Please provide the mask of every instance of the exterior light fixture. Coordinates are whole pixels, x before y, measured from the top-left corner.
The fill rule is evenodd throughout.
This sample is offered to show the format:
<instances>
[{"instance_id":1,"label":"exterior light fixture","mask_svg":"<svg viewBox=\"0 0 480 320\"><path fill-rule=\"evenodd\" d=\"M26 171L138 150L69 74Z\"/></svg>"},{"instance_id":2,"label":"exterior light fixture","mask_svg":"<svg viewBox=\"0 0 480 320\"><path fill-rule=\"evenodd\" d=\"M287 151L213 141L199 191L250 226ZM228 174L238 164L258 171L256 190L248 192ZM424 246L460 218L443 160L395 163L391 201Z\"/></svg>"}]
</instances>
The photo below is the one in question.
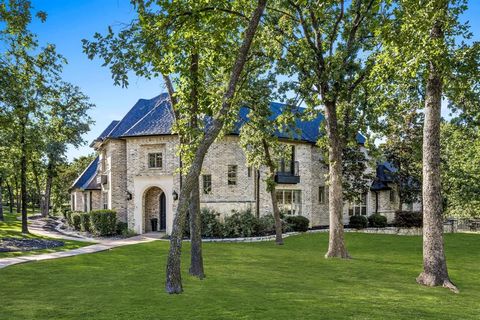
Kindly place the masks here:
<instances>
[{"instance_id":1,"label":"exterior light fixture","mask_svg":"<svg viewBox=\"0 0 480 320\"><path fill-rule=\"evenodd\" d=\"M128 191L127 190L127 195L126 199L128 200L132 200L132 194Z\"/></svg>"},{"instance_id":2,"label":"exterior light fixture","mask_svg":"<svg viewBox=\"0 0 480 320\"><path fill-rule=\"evenodd\" d=\"M175 190L172 192L173 200L178 200L178 194Z\"/></svg>"}]
</instances>

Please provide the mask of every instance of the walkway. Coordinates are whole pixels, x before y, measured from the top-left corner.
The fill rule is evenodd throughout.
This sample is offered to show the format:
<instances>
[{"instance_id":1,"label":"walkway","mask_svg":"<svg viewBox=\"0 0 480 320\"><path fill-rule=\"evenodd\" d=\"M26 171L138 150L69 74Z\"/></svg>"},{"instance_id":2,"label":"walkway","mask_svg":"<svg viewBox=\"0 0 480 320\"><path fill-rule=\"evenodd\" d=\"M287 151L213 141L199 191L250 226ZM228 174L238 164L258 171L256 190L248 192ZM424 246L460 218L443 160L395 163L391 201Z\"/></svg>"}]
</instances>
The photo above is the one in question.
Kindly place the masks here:
<instances>
[{"instance_id":1,"label":"walkway","mask_svg":"<svg viewBox=\"0 0 480 320\"><path fill-rule=\"evenodd\" d=\"M95 239L63 233L57 229L53 229L43 220L37 219L31 221L29 228L31 233L40 236L59 239L89 242L96 243L91 245L77 249L34 255L6 258L0 259L0 269L13 265L22 263L45 260L69 257L83 254L99 252L122 246L149 242L162 239L163 233L149 233L123 239Z\"/></svg>"}]
</instances>

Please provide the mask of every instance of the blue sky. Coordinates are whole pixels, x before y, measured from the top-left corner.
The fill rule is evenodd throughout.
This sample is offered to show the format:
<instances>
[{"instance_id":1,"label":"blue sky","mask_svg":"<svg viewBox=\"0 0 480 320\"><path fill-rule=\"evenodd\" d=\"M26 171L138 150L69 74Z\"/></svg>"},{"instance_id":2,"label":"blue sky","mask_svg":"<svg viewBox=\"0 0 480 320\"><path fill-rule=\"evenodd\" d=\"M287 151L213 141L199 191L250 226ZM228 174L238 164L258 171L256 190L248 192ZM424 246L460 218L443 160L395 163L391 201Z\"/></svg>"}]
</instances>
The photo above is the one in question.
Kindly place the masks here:
<instances>
[{"instance_id":1,"label":"blue sky","mask_svg":"<svg viewBox=\"0 0 480 320\"><path fill-rule=\"evenodd\" d=\"M31 27L32 31L38 34L39 40L43 43L47 42L55 44L59 52L67 58L69 63L64 69L64 79L80 87L97 107L89 112L96 123L85 137L89 143L100 134L107 125L113 120L120 120L123 116L135 103L139 98L152 98L164 90L161 80L148 80L133 76L130 80L130 86L126 89L114 86L109 69L101 66L102 62L98 60L90 61L82 51L81 39L91 39L95 32L105 33L108 25L118 26L123 23L127 23L136 15L129 0L32 0L35 10L42 10L47 12L48 16L46 23L35 22ZM480 0L469 0L469 8L462 18L469 21L476 40L480 40ZM87 145L78 149L71 148L67 154L70 159L93 151Z\"/></svg>"}]
</instances>

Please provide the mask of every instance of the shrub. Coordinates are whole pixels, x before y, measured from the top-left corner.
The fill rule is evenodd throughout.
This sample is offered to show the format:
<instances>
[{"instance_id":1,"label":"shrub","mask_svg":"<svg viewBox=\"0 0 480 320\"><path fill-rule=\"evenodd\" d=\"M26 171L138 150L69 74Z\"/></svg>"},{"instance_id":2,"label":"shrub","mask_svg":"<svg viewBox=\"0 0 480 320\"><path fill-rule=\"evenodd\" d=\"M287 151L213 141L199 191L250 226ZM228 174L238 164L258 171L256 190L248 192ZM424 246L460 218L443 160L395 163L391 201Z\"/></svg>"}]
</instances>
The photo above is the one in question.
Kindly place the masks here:
<instances>
[{"instance_id":1,"label":"shrub","mask_svg":"<svg viewBox=\"0 0 480 320\"><path fill-rule=\"evenodd\" d=\"M80 230L84 232L89 232L91 231L90 222L90 214L88 213L82 212L84 213L79 213L80 221Z\"/></svg>"},{"instance_id":2,"label":"shrub","mask_svg":"<svg viewBox=\"0 0 480 320\"><path fill-rule=\"evenodd\" d=\"M301 216L293 216L289 215L291 216L286 216L285 219L286 223L290 225L292 230L295 231L300 232L304 232L308 230L309 223L309 219L305 217Z\"/></svg>"},{"instance_id":3,"label":"shrub","mask_svg":"<svg viewBox=\"0 0 480 320\"><path fill-rule=\"evenodd\" d=\"M71 221L72 221L71 225L75 230L80 231L81 229L81 214L83 213L77 212L73 212L71 216Z\"/></svg>"},{"instance_id":4,"label":"shrub","mask_svg":"<svg viewBox=\"0 0 480 320\"><path fill-rule=\"evenodd\" d=\"M119 235L123 235L127 233L128 231L128 223L122 221L118 221L116 224L116 233Z\"/></svg>"},{"instance_id":5,"label":"shrub","mask_svg":"<svg viewBox=\"0 0 480 320\"><path fill-rule=\"evenodd\" d=\"M387 219L386 217L382 215L377 213L378 214L372 214L372 215L368 217L368 221L369 227L380 228L385 228L387 225Z\"/></svg>"},{"instance_id":6,"label":"shrub","mask_svg":"<svg viewBox=\"0 0 480 320\"><path fill-rule=\"evenodd\" d=\"M202 233L202 237L209 238L217 238L222 237L223 233L223 225L218 219L219 214L215 210L211 210L207 208L201 209Z\"/></svg>"},{"instance_id":7,"label":"shrub","mask_svg":"<svg viewBox=\"0 0 480 320\"><path fill-rule=\"evenodd\" d=\"M103 236L112 235L116 233L117 221L116 211L111 210L99 210L90 212L90 217L91 231L96 235Z\"/></svg>"},{"instance_id":8,"label":"shrub","mask_svg":"<svg viewBox=\"0 0 480 320\"><path fill-rule=\"evenodd\" d=\"M250 210L240 212L236 212L232 215L225 218L224 229L223 235L228 238L241 237L250 237L254 235L258 229L259 223L259 219L252 215Z\"/></svg>"},{"instance_id":9,"label":"shrub","mask_svg":"<svg viewBox=\"0 0 480 320\"><path fill-rule=\"evenodd\" d=\"M275 220L273 215L272 214L268 214L263 216L258 219L258 224L257 229L255 233L259 236L265 236L275 234Z\"/></svg>"},{"instance_id":10,"label":"shrub","mask_svg":"<svg viewBox=\"0 0 480 320\"><path fill-rule=\"evenodd\" d=\"M423 221L423 217L421 212L405 211L397 211L395 214L394 226L399 227L403 227L407 228L416 227L422 227Z\"/></svg>"},{"instance_id":11,"label":"shrub","mask_svg":"<svg viewBox=\"0 0 480 320\"><path fill-rule=\"evenodd\" d=\"M63 214L65 219L68 224L70 224L72 211L65 211Z\"/></svg>"},{"instance_id":12,"label":"shrub","mask_svg":"<svg viewBox=\"0 0 480 320\"><path fill-rule=\"evenodd\" d=\"M368 224L368 220L366 216L358 215L354 215L350 217L350 219L349 224L350 228L361 229L366 228Z\"/></svg>"}]
</instances>

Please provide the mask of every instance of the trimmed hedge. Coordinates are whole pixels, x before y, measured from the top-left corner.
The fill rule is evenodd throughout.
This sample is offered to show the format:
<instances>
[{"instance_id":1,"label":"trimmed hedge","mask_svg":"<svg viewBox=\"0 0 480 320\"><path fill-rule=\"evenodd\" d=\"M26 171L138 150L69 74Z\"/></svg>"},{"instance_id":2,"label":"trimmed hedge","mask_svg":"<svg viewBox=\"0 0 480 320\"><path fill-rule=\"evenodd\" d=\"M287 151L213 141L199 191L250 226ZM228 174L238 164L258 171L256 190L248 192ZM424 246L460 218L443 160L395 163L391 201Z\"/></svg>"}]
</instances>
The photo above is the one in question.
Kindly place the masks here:
<instances>
[{"instance_id":1,"label":"trimmed hedge","mask_svg":"<svg viewBox=\"0 0 480 320\"><path fill-rule=\"evenodd\" d=\"M366 228L368 224L368 220L366 216L358 215L354 215L350 217L349 223L349 227L352 228L358 229L362 229Z\"/></svg>"},{"instance_id":2,"label":"trimmed hedge","mask_svg":"<svg viewBox=\"0 0 480 320\"><path fill-rule=\"evenodd\" d=\"M112 235L116 234L117 230L117 216L116 211L110 210L99 210L90 212L91 232L99 236L105 236Z\"/></svg>"},{"instance_id":3,"label":"trimmed hedge","mask_svg":"<svg viewBox=\"0 0 480 320\"><path fill-rule=\"evenodd\" d=\"M286 223L290 225L292 230L298 232L305 232L308 230L309 222L310 222L308 218L301 216L293 216L289 215L291 216L286 216L285 219Z\"/></svg>"},{"instance_id":4,"label":"trimmed hedge","mask_svg":"<svg viewBox=\"0 0 480 320\"><path fill-rule=\"evenodd\" d=\"M71 225L75 230L80 231L81 229L81 217L80 217L82 213L78 212L73 212L71 215L71 219L72 223Z\"/></svg>"},{"instance_id":5,"label":"trimmed hedge","mask_svg":"<svg viewBox=\"0 0 480 320\"><path fill-rule=\"evenodd\" d=\"M397 211L395 214L394 226L399 227L410 228L415 227L422 227L423 223L423 216L421 212L405 211Z\"/></svg>"},{"instance_id":6,"label":"trimmed hedge","mask_svg":"<svg viewBox=\"0 0 480 320\"><path fill-rule=\"evenodd\" d=\"M373 214L368 217L368 223L369 227L378 228L385 228L387 225L387 219L386 217L382 215L377 213L378 214Z\"/></svg>"},{"instance_id":7,"label":"trimmed hedge","mask_svg":"<svg viewBox=\"0 0 480 320\"><path fill-rule=\"evenodd\" d=\"M91 231L90 220L90 214L85 212L81 212L83 213L79 213L80 219L80 230L84 232L89 232Z\"/></svg>"}]
</instances>

